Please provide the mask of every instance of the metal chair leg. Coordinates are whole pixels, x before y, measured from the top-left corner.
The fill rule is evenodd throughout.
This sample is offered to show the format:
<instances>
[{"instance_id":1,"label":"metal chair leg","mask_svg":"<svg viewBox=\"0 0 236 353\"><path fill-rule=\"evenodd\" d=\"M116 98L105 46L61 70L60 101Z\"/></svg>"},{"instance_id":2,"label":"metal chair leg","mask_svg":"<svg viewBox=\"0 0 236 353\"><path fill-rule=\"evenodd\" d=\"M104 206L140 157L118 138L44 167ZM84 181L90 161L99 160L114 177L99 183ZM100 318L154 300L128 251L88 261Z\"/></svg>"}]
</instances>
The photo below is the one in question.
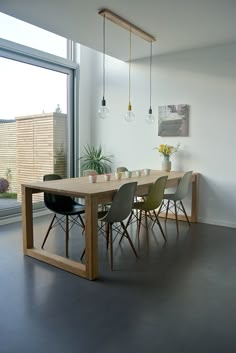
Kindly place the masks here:
<instances>
[{"instance_id":1,"label":"metal chair leg","mask_svg":"<svg viewBox=\"0 0 236 353\"><path fill-rule=\"evenodd\" d=\"M70 216L66 215L66 224L65 239L66 253L66 257L68 257L68 251L69 235L69 217Z\"/></svg>"},{"instance_id":2,"label":"metal chair leg","mask_svg":"<svg viewBox=\"0 0 236 353\"><path fill-rule=\"evenodd\" d=\"M126 227L125 226L123 222L120 222L126 236L129 242L134 253L137 258L138 256L132 241L130 237Z\"/></svg>"},{"instance_id":3,"label":"metal chair leg","mask_svg":"<svg viewBox=\"0 0 236 353\"><path fill-rule=\"evenodd\" d=\"M191 226L191 224L187 215L186 211L182 202L181 200L180 203L182 207L182 209L185 215L187 221L189 225L190 228Z\"/></svg>"},{"instance_id":4,"label":"metal chair leg","mask_svg":"<svg viewBox=\"0 0 236 353\"><path fill-rule=\"evenodd\" d=\"M112 223L110 223L109 226L110 230L109 234L110 242L110 266L112 272L113 270L113 245L112 230Z\"/></svg>"},{"instance_id":5,"label":"metal chair leg","mask_svg":"<svg viewBox=\"0 0 236 353\"><path fill-rule=\"evenodd\" d=\"M166 243L167 240L163 230L161 224L157 215L156 214L155 212L156 219L156 223L157 222L163 237Z\"/></svg>"},{"instance_id":6,"label":"metal chair leg","mask_svg":"<svg viewBox=\"0 0 236 353\"><path fill-rule=\"evenodd\" d=\"M174 201L175 215L176 222L177 232L179 233L178 223L178 219L177 210L176 201Z\"/></svg>"},{"instance_id":7,"label":"metal chair leg","mask_svg":"<svg viewBox=\"0 0 236 353\"><path fill-rule=\"evenodd\" d=\"M41 247L43 249L49 234L54 222L55 218L56 218L56 214L54 214L54 215L48 229L42 244Z\"/></svg>"}]
</instances>

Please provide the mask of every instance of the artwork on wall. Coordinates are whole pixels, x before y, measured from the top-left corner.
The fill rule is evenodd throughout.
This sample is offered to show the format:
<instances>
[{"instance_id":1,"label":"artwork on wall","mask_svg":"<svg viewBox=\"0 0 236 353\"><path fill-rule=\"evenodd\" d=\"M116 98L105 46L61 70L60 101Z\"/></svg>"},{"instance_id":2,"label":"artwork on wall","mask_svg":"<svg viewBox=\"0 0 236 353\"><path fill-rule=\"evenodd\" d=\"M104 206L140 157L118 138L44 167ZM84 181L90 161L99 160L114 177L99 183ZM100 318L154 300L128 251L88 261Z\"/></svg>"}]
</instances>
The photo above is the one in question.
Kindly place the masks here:
<instances>
[{"instance_id":1,"label":"artwork on wall","mask_svg":"<svg viewBox=\"0 0 236 353\"><path fill-rule=\"evenodd\" d=\"M171 105L159 106L158 111L158 136L188 136L189 114L189 105L183 104L179 104L177 105Z\"/></svg>"}]
</instances>

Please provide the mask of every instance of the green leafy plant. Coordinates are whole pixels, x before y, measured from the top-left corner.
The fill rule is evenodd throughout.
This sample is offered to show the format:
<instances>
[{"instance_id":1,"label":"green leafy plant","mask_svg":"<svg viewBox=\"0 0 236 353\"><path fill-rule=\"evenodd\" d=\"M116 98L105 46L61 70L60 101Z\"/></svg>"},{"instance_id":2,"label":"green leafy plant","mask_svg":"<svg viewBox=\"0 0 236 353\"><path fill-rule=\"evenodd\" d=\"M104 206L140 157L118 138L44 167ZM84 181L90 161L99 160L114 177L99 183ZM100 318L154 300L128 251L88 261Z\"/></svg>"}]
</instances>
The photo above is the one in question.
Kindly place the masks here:
<instances>
[{"instance_id":1,"label":"green leafy plant","mask_svg":"<svg viewBox=\"0 0 236 353\"><path fill-rule=\"evenodd\" d=\"M83 170L90 169L95 169L98 174L102 174L111 172L111 166L112 160L111 162L112 155L107 155L107 156L103 154L101 144L97 149L96 147L87 145L88 146L84 146L85 154L80 158L82 161L82 168Z\"/></svg>"}]
</instances>

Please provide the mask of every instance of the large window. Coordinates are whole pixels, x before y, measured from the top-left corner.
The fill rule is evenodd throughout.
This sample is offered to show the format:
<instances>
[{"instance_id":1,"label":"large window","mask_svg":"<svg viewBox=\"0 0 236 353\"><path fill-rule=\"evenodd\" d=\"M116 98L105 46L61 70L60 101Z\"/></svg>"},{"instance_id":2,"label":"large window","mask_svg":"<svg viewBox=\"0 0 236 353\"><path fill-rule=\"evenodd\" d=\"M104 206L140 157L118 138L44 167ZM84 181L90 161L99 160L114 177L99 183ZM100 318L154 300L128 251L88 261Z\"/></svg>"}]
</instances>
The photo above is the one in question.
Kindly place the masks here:
<instances>
[{"instance_id":1,"label":"large window","mask_svg":"<svg viewBox=\"0 0 236 353\"><path fill-rule=\"evenodd\" d=\"M73 141L75 120L74 107L74 89L77 66L72 61L44 52L9 41L0 38L0 75L1 79L0 92L1 100L0 121L0 218L19 212L21 207L21 184L41 180L44 174L55 173L65 177L73 175L74 145ZM34 202L36 209L42 202L42 195L36 195ZM8 186L4 191L4 182L1 183L3 178ZM47 41L48 44L51 38L49 33ZM16 21L15 32L18 25Z\"/></svg>"},{"instance_id":2,"label":"large window","mask_svg":"<svg viewBox=\"0 0 236 353\"><path fill-rule=\"evenodd\" d=\"M32 48L41 50L45 52L53 54L61 57L66 58L67 54L67 39L42 29L30 24L7 15L0 12L0 37L4 39L24 45Z\"/></svg>"}]
</instances>

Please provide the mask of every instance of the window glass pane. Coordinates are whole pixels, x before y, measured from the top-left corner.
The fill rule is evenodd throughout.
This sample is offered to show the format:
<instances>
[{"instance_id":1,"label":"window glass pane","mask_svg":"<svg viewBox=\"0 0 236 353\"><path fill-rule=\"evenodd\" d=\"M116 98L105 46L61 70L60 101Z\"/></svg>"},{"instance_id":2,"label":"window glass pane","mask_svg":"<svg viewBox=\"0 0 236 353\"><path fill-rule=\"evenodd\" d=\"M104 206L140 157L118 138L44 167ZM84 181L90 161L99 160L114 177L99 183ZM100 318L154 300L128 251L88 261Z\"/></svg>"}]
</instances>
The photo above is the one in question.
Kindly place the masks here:
<instances>
[{"instance_id":1,"label":"window glass pane","mask_svg":"<svg viewBox=\"0 0 236 353\"><path fill-rule=\"evenodd\" d=\"M0 177L7 181L9 186L4 189L4 182L0 180L0 213L12 207L21 206L21 184L42 180L44 174L56 173L63 177L67 177L68 149L68 109L67 94L68 78L67 74L62 73L3 58L0 58L0 73L1 81L0 92L1 100L0 123ZM35 205L42 202L43 198L42 194L35 194L33 200Z\"/></svg>"},{"instance_id":2,"label":"window glass pane","mask_svg":"<svg viewBox=\"0 0 236 353\"><path fill-rule=\"evenodd\" d=\"M36 49L65 58L67 54L67 39L57 35L30 24L7 15L0 12L0 37L4 39L8 40Z\"/></svg>"}]
</instances>

